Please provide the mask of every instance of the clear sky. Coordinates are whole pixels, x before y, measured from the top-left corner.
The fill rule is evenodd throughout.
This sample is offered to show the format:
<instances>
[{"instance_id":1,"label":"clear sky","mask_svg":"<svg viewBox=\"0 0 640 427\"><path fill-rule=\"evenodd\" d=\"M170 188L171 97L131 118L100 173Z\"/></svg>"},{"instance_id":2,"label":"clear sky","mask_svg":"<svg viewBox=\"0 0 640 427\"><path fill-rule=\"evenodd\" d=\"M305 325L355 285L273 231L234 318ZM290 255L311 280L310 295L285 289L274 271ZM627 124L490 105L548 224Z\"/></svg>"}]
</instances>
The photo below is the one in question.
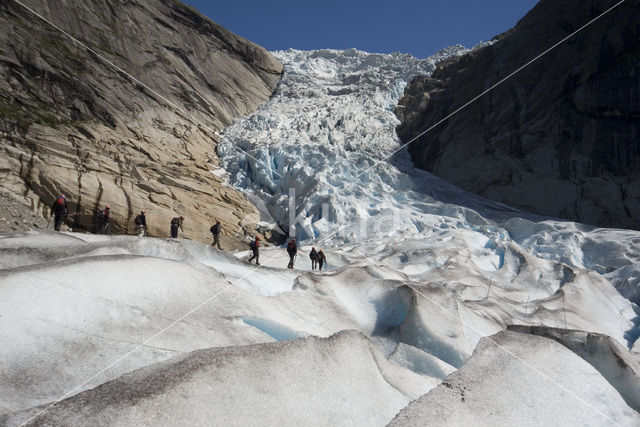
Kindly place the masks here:
<instances>
[{"instance_id":1,"label":"clear sky","mask_svg":"<svg viewBox=\"0 0 640 427\"><path fill-rule=\"evenodd\" d=\"M459 43L469 48L509 29L536 4L538 0L313 0L183 0L229 30L270 50L278 50L292 48L305 50L329 48L334 49L354 48L368 52L381 53L399 52L410 53L419 58L427 57L442 48Z\"/></svg>"}]
</instances>

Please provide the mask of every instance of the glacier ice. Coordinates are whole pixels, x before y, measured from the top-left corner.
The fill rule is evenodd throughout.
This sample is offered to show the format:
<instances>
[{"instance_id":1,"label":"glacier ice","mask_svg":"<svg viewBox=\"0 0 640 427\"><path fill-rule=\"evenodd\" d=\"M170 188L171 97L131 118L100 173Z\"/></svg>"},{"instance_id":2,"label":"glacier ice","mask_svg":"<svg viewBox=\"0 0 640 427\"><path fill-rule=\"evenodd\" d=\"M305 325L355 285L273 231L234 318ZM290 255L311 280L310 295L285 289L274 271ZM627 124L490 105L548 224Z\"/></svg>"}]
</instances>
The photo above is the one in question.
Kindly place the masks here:
<instances>
[{"instance_id":1,"label":"glacier ice","mask_svg":"<svg viewBox=\"0 0 640 427\"><path fill-rule=\"evenodd\" d=\"M225 131L218 149L228 184L241 189L259 206L264 227L273 222L302 240L295 270L286 269L288 258L282 247L262 248L260 269L246 263L246 251L223 253L191 240L37 232L0 235L0 424L17 425L64 396L40 421L55 424L119 423L234 424L250 423L386 424L405 406L394 422L423 422L426 415L443 422L452 419L452 411L438 412L436 404L459 405L457 390L476 388L460 411L458 420L527 423L549 408L549 421L576 419L601 424L600 412L619 423L637 422L637 369L640 329L640 232L604 229L527 214L465 192L425 172L414 170L405 150L376 165L398 147L393 110L407 80L415 74L429 74L437 60L465 51L456 46L424 61L400 54L380 55L355 51L290 51L274 53L285 63L285 75L273 99ZM598 410L594 414L577 404L581 412L560 406L556 379ZM488 336L552 376L553 382L491 348ZM307 255L312 245L326 250L328 270L312 271ZM598 345L584 345L582 335L608 337ZM582 375L594 390L574 390ZM558 331L536 338L532 328ZM491 418L491 410L504 412L504 418ZM520 393L499 393L514 386ZM505 372L483 369L504 366Z\"/></svg>"},{"instance_id":2,"label":"glacier ice","mask_svg":"<svg viewBox=\"0 0 640 427\"><path fill-rule=\"evenodd\" d=\"M382 375L396 387L409 388L399 404L377 413L374 424L391 419L402 406L439 384L446 375L464 366L480 340L513 324L559 326L566 327L607 334L625 347L629 345L625 332L633 327L633 305L620 295L602 274L584 269L568 276L561 265L520 251L516 244L505 253L502 269L485 271L482 262L468 262L483 258L488 240L468 238L466 230L448 230L449 237L439 241L416 238L374 249L358 246L331 249L328 256L341 262L325 272L286 269L286 252L277 246L262 249L266 267L255 274L255 267L200 243L179 239L142 239L131 236L99 236L65 233L32 233L5 235L0 241L0 252L5 263L0 272L0 343L0 366L4 381L0 386L0 420L3 415L10 425L33 415L33 411L73 390L71 396L115 380L128 388L126 373L140 368L162 370L164 361L181 359L204 348L243 348L248 345L267 346L277 341L296 342L309 336L328 337L347 329L358 330L371 341L378 371L367 370L367 375ZM430 253L447 260L417 273L403 270L407 263L426 258ZM253 374L236 372L231 378L245 385L236 391L250 400L260 395L249 385ZM333 365L345 363L338 358L316 369L335 382ZM277 372L268 372L261 387L274 387L279 395L290 396L277 384L269 382ZM340 393L330 398L322 394L326 408L333 411ZM254 362L261 366L266 347L257 347ZM349 415L353 420L366 416L354 405ZM301 364L295 375L306 375L307 364L290 355ZM288 413L269 406L272 416L286 417ZM319 406L309 410L323 419ZM108 366L107 370L86 383L82 383ZM66 402L63 407L74 408L75 400ZM208 413L198 402L201 418ZM139 419L127 411L126 420ZM214 396L229 385L224 381ZM139 410L151 417L150 408ZM63 412L53 411L51 420ZM159 336L154 335L176 322ZM534 291L531 280L539 282Z\"/></svg>"},{"instance_id":3,"label":"glacier ice","mask_svg":"<svg viewBox=\"0 0 640 427\"><path fill-rule=\"evenodd\" d=\"M440 385L406 407L391 421L390 426L416 425L428 420L438 420L439 425L613 425L631 426L640 424L640 415L625 404L617 390L601 376L594 367L567 348L552 340L535 335L504 331L481 341L467 364L444 380Z\"/></svg>"}]
</instances>

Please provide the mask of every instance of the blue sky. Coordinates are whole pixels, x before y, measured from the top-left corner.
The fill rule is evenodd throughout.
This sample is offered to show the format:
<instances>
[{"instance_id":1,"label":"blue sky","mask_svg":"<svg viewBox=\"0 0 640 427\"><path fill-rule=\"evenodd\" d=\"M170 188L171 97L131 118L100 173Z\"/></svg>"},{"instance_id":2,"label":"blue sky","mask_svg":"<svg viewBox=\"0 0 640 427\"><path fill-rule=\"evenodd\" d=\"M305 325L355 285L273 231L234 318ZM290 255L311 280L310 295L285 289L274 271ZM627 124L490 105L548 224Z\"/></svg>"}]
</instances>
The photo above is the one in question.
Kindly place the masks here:
<instances>
[{"instance_id":1,"label":"blue sky","mask_svg":"<svg viewBox=\"0 0 640 427\"><path fill-rule=\"evenodd\" d=\"M303 50L329 48L336 49L356 48L367 52L388 53L397 51L423 58L444 47L458 43L469 47L512 28L539 0L368 0L332 0L316 1L300 0L296 1L284 0L222 0L183 0L224 27L270 50L294 48Z\"/></svg>"}]
</instances>

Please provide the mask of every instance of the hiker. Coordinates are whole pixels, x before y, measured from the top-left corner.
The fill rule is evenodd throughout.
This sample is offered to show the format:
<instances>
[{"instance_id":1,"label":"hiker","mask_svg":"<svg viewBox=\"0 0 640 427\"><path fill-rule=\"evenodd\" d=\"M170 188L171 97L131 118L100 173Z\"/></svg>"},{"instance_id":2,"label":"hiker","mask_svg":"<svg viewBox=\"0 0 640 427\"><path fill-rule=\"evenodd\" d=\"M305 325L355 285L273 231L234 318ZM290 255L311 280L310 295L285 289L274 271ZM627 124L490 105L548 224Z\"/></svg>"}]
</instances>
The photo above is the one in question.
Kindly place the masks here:
<instances>
[{"instance_id":1,"label":"hiker","mask_svg":"<svg viewBox=\"0 0 640 427\"><path fill-rule=\"evenodd\" d=\"M147 229L146 220L146 210L141 210L140 214L136 216L134 220L135 226L135 231L136 235L140 237L144 237L146 233L146 227Z\"/></svg>"},{"instance_id":2,"label":"hiker","mask_svg":"<svg viewBox=\"0 0 640 427\"><path fill-rule=\"evenodd\" d=\"M294 268L294 263L295 257L297 254L297 249L296 240L294 237L289 243L287 249L288 255L289 253L290 260L288 265L287 268L292 269Z\"/></svg>"},{"instance_id":3,"label":"hiker","mask_svg":"<svg viewBox=\"0 0 640 427\"><path fill-rule=\"evenodd\" d=\"M51 212L54 216L54 231L60 231L60 227L68 213L66 198L64 194L61 194L54 202L51 207Z\"/></svg>"},{"instance_id":4,"label":"hiker","mask_svg":"<svg viewBox=\"0 0 640 427\"><path fill-rule=\"evenodd\" d=\"M184 232L183 227L182 225L184 220L184 216L179 216L181 217L176 217L171 220L171 238L177 238L178 236L178 229L179 227L182 232Z\"/></svg>"},{"instance_id":5,"label":"hiker","mask_svg":"<svg viewBox=\"0 0 640 427\"><path fill-rule=\"evenodd\" d=\"M312 270L315 270L317 266L318 262L318 253L315 248L316 247L312 247L312 249L309 255L312 265Z\"/></svg>"},{"instance_id":6,"label":"hiker","mask_svg":"<svg viewBox=\"0 0 640 427\"><path fill-rule=\"evenodd\" d=\"M98 212L98 233L109 234L110 230L110 205L106 205L104 210Z\"/></svg>"},{"instance_id":7,"label":"hiker","mask_svg":"<svg viewBox=\"0 0 640 427\"><path fill-rule=\"evenodd\" d=\"M318 252L318 262L319 270L321 271L323 266L326 262L326 257L323 251L320 249Z\"/></svg>"},{"instance_id":8,"label":"hiker","mask_svg":"<svg viewBox=\"0 0 640 427\"><path fill-rule=\"evenodd\" d=\"M213 235L213 241L212 246L217 246L219 250L222 250L219 239L221 230L221 224L220 220L217 220L215 225L213 225L210 229L210 231Z\"/></svg>"},{"instance_id":9,"label":"hiker","mask_svg":"<svg viewBox=\"0 0 640 427\"><path fill-rule=\"evenodd\" d=\"M251 256L248 260L249 264L255 257L256 263L256 265L260 265L259 260L259 245L260 237L256 236L254 241L250 242L250 248L252 252Z\"/></svg>"}]
</instances>

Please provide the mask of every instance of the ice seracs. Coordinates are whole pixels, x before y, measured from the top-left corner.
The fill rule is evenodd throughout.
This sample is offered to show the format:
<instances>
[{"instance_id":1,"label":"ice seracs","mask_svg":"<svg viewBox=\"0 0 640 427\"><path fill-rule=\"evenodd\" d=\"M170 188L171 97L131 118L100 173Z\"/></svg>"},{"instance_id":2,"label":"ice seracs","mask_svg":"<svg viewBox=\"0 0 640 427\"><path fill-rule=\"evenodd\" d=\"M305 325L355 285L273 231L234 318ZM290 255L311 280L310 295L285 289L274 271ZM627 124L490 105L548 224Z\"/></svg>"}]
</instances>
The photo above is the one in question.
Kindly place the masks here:
<instances>
[{"instance_id":1,"label":"ice seracs","mask_svg":"<svg viewBox=\"0 0 640 427\"><path fill-rule=\"evenodd\" d=\"M398 122L393 111L407 81L415 75L430 73L438 60L468 51L460 46L444 50L424 61L405 54L372 54L355 50L281 51L273 53L285 66L285 73L274 96L254 113L225 130L218 151L223 165L229 172L229 182L236 187L254 192L265 202L270 214L280 226L289 230L289 195L292 188L295 193L295 216L300 219L296 234L302 240L315 238L339 222L365 220L386 208L400 208L385 201L385 194L411 186L410 182L399 183L402 179L396 167L383 167L371 174L359 176L398 146L394 129Z\"/></svg>"}]
</instances>

